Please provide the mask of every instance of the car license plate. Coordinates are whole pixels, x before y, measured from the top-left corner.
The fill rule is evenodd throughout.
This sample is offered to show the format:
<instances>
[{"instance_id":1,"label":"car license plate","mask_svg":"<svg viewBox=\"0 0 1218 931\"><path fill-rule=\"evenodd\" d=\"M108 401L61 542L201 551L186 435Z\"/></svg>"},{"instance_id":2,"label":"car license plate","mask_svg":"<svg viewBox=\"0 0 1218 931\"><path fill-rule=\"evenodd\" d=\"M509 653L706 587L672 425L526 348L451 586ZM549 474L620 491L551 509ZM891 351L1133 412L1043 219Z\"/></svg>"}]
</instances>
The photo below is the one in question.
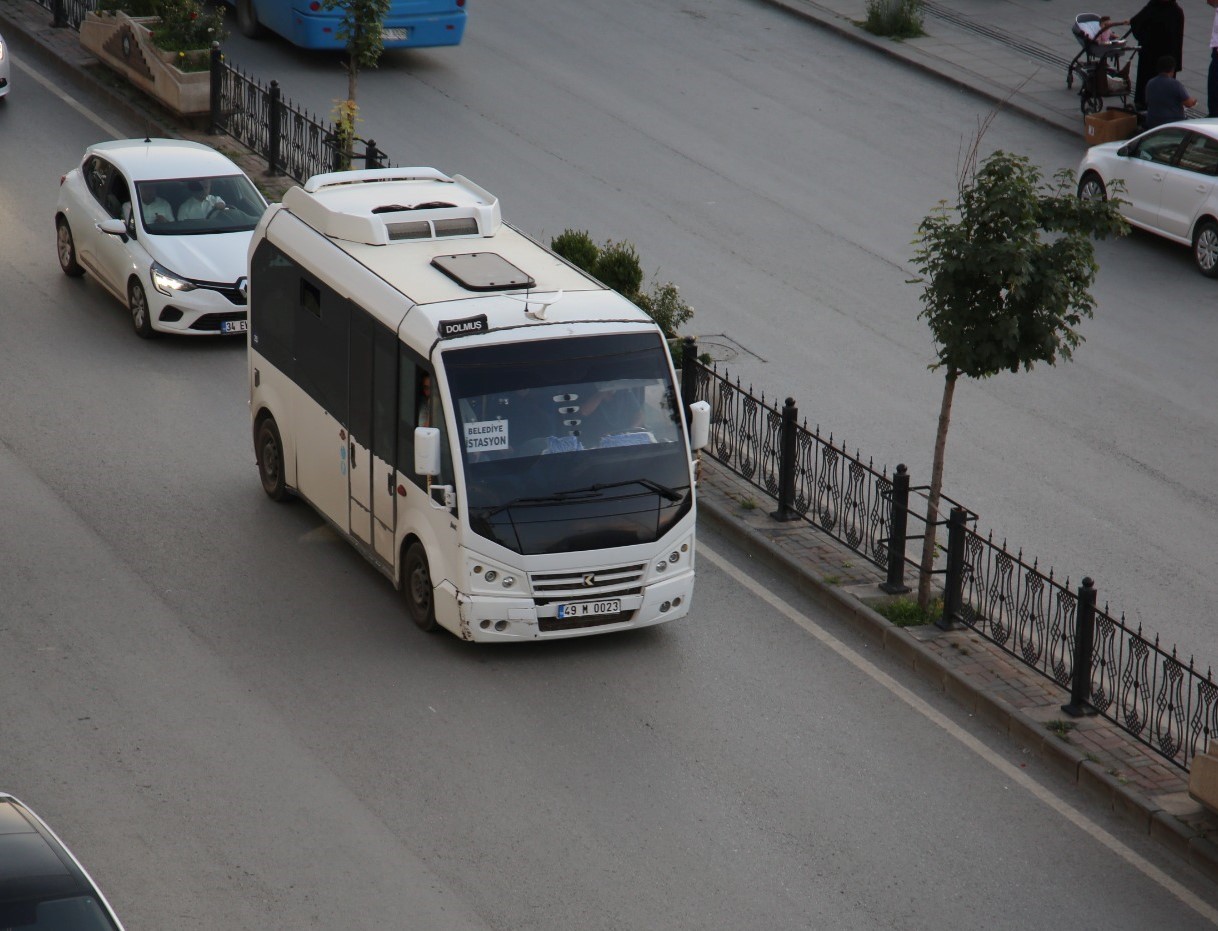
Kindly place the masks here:
<instances>
[{"instance_id":1,"label":"car license plate","mask_svg":"<svg viewBox=\"0 0 1218 931\"><path fill-rule=\"evenodd\" d=\"M408 39L410 31L406 28L382 28L382 40L399 41L404 41Z\"/></svg>"},{"instance_id":2,"label":"car license plate","mask_svg":"<svg viewBox=\"0 0 1218 931\"><path fill-rule=\"evenodd\" d=\"M247 320L241 319L242 320L221 321L221 333L226 334L247 332L248 326Z\"/></svg>"},{"instance_id":3,"label":"car license plate","mask_svg":"<svg viewBox=\"0 0 1218 931\"><path fill-rule=\"evenodd\" d=\"M610 599L601 601L559 604L557 608L557 618L562 619L605 615L621 613L620 599Z\"/></svg>"}]
</instances>

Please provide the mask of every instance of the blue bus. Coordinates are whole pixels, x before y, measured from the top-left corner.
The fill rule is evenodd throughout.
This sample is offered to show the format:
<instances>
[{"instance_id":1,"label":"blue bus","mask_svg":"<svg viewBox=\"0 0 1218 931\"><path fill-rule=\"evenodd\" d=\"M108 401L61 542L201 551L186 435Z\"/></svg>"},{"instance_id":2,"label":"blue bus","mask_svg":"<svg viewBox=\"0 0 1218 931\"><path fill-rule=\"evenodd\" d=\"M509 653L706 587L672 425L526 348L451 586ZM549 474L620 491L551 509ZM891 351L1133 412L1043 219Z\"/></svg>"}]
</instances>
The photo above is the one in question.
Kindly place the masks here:
<instances>
[{"instance_id":1,"label":"blue bus","mask_svg":"<svg viewBox=\"0 0 1218 931\"><path fill-rule=\"evenodd\" d=\"M238 30L247 37L258 38L270 30L298 46L310 49L345 49L345 43L338 35L342 12L325 9L322 0L227 0L236 7ZM383 40L385 49L447 46L460 44L466 20L465 0L390 0L390 9L383 22Z\"/></svg>"}]
</instances>

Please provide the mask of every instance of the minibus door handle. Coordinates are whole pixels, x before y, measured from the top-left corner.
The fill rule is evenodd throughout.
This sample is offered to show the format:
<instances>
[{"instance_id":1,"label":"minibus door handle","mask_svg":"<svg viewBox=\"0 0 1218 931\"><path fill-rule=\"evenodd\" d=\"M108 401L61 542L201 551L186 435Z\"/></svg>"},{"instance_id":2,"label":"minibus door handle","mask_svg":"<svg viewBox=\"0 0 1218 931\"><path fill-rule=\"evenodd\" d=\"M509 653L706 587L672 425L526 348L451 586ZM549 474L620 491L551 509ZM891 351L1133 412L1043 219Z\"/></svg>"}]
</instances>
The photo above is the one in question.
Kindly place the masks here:
<instances>
[{"instance_id":1,"label":"minibus door handle","mask_svg":"<svg viewBox=\"0 0 1218 931\"><path fill-rule=\"evenodd\" d=\"M349 445L349 460L351 469L355 469L357 464L356 461L356 450L355 445L352 441Z\"/></svg>"}]
</instances>

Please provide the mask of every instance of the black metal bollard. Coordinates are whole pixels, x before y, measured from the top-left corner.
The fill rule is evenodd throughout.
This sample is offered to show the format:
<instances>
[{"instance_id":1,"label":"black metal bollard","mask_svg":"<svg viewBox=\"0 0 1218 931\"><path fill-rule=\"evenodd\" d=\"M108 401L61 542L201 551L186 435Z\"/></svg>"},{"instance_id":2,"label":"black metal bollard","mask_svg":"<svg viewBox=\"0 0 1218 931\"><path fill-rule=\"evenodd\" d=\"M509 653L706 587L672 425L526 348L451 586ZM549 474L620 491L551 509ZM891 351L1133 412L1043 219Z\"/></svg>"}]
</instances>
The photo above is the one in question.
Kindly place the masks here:
<instances>
[{"instance_id":1,"label":"black metal bollard","mask_svg":"<svg viewBox=\"0 0 1218 931\"><path fill-rule=\"evenodd\" d=\"M1061 710L1072 717L1093 716L1098 711L1089 703L1094 640L1094 624L1097 596L1097 591L1091 578L1085 578L1077 593L1077 601L1073 666L1071 681L1071 698L1069 704L1063 705Z\"/></svg>"},{"instance_id":2,"label":"black metal bollard","mask_svg":"<svg viewBox=\"0 0 1218 931\"><path fill-rule=\"evenodd\" d=\"M781 521L799 520L801 516L794 510L796 466L796 432L798 411L793 398L787 398L782 411L780 429L779 460L779 485L778 508L770 516L776 520Z\"/></svg>"},{"instance_id":3,"label":"black metal bollard","mask_svg":"<svg viewBox=\"0 0 1218 931\"><path fill-rule=\"evenodd\" d=\"M695 337L685 336L681 344L681 366L680 370L681 386L681 399L687 425L690 421L690 405L698 400L697 395L697 373L696 368L697 350Z\"/></svg>"},{"instance_id":4,"label":"black metal bollard","mask_svg":"<svg viewBox=\"0 0 1218 931\"><path fill-rule=\"evenodd\" d=\"M949 514L948 531L947 564L945 573L943 614L936 624L940 629L947 630L958 629L965 625L959 620L963 594L964 564L964 551L967 510L959 506L954 506ZM934 527L927 527L927 532L934 534Z\"/></svg>"},{"instance_id":5,"label":"black metal bollard","mask_svg":"<svg viewBox=\"0 0 1218 931\"><path fill-rule=\"evenodd\" d=\"M364 167L367 169L382 168L380 157L381 153L378 150L374 141L369 139L366 143L364 162Z\"/></svg>"},{"instance_id":6,"label":"black metal bollard","mask_svg":"<svg viewBox=\"0 0 1218 931\"><path fill-rule=\"evenodd\" d=\"M879 587L888 594L903 594L909 592L910 588L904 584L905 552L908 522L908 506L910 479L907 468L904 464L899 464L893 477L891 513L891 531L888 543L887 579Z\"/></svg>"},{"instance_id":7,"label":"black metal bollard","mask_svg":"<svg viewBox=\"0 0 1218 931\"><path fill-rule=\"evenodd\" d=\"M220 134L223 130L221 125L222 67L223 58L218 41L211 44L209 69L210 75L210 134Z\"/></svg>"},{"instance_id":8,"label":"black metal bollard","mask_svg":"<svg viewBox=\"0 0 1218 931\"><path fill-rule=\"evenodd\" d=\"M66 15L65 0L53 0L52 8L53 16L51 26L54 28L62 28L70 26Z\"/></svg>"},{"instance_id":9,"label":"black metal bollard","mask_svg":"<svg viewBox=\"0 0 1218 931\"><path fill-rule=\"evenodd\" d=\"M281 137L281 90L277 81L273 79L270 83L270 91L268 103L268 174L277 175L282 173L280 169Z\"/></svg>"}]
</instances>

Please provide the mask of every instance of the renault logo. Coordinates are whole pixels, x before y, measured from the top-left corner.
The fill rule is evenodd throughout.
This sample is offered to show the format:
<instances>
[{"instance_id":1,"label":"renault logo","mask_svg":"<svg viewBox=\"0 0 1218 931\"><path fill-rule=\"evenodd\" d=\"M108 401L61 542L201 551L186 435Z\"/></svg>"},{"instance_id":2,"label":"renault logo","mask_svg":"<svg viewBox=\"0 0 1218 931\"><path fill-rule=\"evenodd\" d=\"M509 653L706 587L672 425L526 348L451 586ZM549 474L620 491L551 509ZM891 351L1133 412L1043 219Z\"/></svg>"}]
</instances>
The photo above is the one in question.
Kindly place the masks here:
<instances>
[{"instance_id":1,"label":"renault logo","mask_svg":"<svg viewBox=\"0 0 1218 931\"><path fill-rule=\"evenodd\" d=\"M588 573L583 576L583 583L584 587L590 587L595 585L597 580L594 573Z\"/></svg>"}]
</instances>

